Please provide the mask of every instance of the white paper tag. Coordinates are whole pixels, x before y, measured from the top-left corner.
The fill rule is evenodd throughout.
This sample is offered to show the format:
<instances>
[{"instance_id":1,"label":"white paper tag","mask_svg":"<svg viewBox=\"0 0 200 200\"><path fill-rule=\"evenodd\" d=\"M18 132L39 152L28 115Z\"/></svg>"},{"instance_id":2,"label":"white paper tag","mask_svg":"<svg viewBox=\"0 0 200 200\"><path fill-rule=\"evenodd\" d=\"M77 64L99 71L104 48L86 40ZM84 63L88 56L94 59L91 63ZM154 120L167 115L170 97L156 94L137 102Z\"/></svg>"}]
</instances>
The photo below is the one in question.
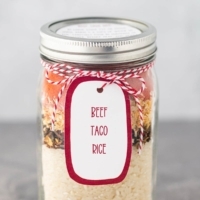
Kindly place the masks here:
<instances>
[{"instance_id":1,"label":"white paper tag","mask_svg":"<svg viewBox=\"0 0 200 200\"><path fill-rule=\"evenodd\" d=\"M97 91L106 81L102 79L86 77L81 77L83 78L76 79L70 86L67 93L65 112L65 143L66 161L69 174L71 178L80 183L88 185L92 185L111 184L121 182L125 177L127 173L130 161L131 151L131 134L130 111L130 106L129 97L117 84L112 84L105 87L101 93Z\"/></svg>"}]
</instances>

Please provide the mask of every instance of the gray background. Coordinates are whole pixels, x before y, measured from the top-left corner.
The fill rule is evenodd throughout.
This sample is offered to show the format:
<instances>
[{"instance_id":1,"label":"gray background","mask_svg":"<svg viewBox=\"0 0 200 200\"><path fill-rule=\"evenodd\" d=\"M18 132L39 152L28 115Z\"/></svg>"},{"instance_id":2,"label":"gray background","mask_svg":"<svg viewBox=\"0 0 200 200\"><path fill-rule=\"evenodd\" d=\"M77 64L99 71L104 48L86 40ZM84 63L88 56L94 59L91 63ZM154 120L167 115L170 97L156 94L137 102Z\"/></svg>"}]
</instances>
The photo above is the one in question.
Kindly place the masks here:
<instances>
[{"instance_id":1,"label":"gray background","mask_svg":"<svg viewBox=\"0 0 200 200\"><path fill-rule=\"evenodd\" d=\"M157 168L157 179L156 198L152 200L200 200L200 160L199 155L200 149L199 144L200 138L199 134L200 124L196 122L186 122L188 121L180 122L176 121L174 122L171 121L167 122L160 122L159 127L159 134L157 140L158 163ZM1 138L4 136L0 141L0 200L37 200L37 196L38 190L37 185L36 162L37 164L36 155L36 125L33 123L24 123L16 124L0 123L0 127L4 135L0 133Z\"/></svg>"},{"instance_id":2,"label":"gray background","mask_svg":"<svg viewBox=\"0 0 200 200\"><path fill-rule=\"evenodd\" d=\"M36 89L38 86L38 79L41 69L38 49L39 43L39 29L45 23L54 20L74 17L89 16L111 16L140 19L151 23L157 28L158 34L158 52L157 56L156 69L159 81L160 95L160 119L195 119L200 118L200 86L199 82L200 78L200 0L170 0L166 1L152 0L81 0L53 0L36 0L32 1L20 0L0 0L0 98L0 121L19 121L24 120L29 121L34 120L37 110Z\"/></svg>"}]
</instances>

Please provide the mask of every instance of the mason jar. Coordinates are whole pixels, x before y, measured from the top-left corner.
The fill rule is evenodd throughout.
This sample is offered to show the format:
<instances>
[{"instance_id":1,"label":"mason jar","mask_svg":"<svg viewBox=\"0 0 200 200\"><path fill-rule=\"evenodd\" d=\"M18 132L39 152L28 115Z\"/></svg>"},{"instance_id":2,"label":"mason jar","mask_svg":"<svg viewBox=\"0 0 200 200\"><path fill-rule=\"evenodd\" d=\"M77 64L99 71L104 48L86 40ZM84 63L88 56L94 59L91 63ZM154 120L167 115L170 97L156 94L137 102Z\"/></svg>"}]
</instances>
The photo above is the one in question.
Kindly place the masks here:
<instances>
[{"instance_id":1,"label":"mason jar","mask_svg":"<svg viewBox=\"0 0 200 200\"><path fill-rule=\"evenodd\" d=\"M115 18L93 17L91 18L78 18L52 22L44 25L41 29L41 42L40 46L41 62L43 70L41 83L40 108L41 129L40 134L40 168L40 199L49 200L152 200L155 187L155 170L156 166L155 149L157 114L157 85L155 73L156 42L156 30L152 25L140 21Z\"/></svg>"}]
</instances>

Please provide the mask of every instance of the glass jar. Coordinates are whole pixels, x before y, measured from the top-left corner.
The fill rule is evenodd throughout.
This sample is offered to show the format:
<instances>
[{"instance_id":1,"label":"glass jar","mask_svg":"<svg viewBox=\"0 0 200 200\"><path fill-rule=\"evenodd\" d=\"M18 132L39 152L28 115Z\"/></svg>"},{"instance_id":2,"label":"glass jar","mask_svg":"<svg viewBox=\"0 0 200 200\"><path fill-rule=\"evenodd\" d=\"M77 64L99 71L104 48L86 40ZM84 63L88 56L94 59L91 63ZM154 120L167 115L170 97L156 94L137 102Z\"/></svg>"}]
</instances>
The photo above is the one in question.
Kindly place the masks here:
<instances>
[{"instance_id":1,"label":"glass jar","mask_svg":"<svg viewBox=\"0 0 200 200\"><path fill-rule=\"evenodd\" d=\"M84 18L72 19L54 22L44 25L41 29L41 62L44 69L40 97L41 108L40 113L41 118L40 147L41 160L40 165L41 192L40 199L53 200L153 200L155 181L155 135L157 119L157 86L154 68L154 64L156 48L156 32L154 27L146 23L132 20L112 18Z\"/></svg>"}]
</instances>

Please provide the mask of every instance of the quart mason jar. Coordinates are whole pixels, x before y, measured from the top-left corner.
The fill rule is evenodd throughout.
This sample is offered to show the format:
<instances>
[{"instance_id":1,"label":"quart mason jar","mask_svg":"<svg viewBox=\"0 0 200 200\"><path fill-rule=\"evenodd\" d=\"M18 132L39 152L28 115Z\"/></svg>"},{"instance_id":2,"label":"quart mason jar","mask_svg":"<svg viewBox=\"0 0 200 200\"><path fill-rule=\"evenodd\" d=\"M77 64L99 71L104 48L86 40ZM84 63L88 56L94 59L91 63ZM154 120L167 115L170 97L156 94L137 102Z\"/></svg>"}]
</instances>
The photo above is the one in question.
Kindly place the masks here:
<instances>
[{"instance_id":1,"label":"quart mason jar","mask_svg":"<svg viewBox=\"0 0 200 200\"><path fill-rule=\"evenodd\" d=\"M40 113L41 118L40 147L41 160L40 165L41 172L40 177L41 189L40 199L49 200L154 200L153 196L155 184L155 135L157 119L157 86L154 70L156 47L156 30L152 25L138 21L125 19L97 17L98 18L84 18L70 19L48 23L41 28L41 40L40 51L43 70L40 101L41 108Z\"/></svg>"}]
</instances>

